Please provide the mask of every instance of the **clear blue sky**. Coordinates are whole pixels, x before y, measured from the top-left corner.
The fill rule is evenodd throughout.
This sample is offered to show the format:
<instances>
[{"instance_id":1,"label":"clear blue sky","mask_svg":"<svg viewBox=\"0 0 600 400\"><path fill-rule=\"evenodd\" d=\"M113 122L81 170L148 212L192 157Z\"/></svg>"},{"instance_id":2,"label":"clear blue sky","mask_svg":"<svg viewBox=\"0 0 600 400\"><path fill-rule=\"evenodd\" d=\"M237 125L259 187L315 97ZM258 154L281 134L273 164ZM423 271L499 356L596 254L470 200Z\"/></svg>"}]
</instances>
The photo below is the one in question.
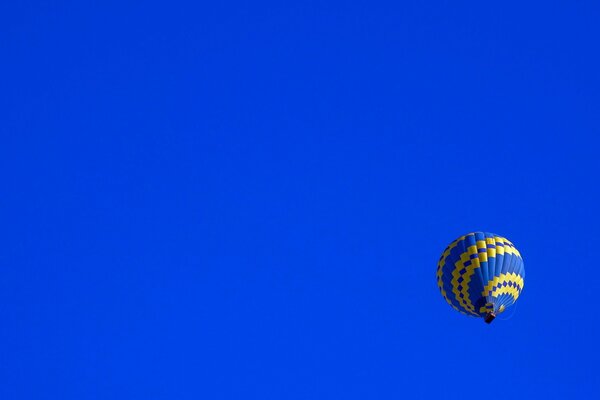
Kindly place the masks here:
<instances>
[{"instance_id":1,"label":"clear blue sky","mask_svg":"<svg viewBox=\"0 0 600 400\"><path fill-rule=\"evenodd\" d=\"M0 165L2 172L0 278L0 399L413 399L600 398L598 289L600 100L600 9L596 2L387 2L148 2L12 1L1 5ZM436 286L435 271L439 254L451 240L475 229L506 235L523 254L528 277L515 313L488 324L457 314L444 302Z\"/></svg>"}]
</instances>

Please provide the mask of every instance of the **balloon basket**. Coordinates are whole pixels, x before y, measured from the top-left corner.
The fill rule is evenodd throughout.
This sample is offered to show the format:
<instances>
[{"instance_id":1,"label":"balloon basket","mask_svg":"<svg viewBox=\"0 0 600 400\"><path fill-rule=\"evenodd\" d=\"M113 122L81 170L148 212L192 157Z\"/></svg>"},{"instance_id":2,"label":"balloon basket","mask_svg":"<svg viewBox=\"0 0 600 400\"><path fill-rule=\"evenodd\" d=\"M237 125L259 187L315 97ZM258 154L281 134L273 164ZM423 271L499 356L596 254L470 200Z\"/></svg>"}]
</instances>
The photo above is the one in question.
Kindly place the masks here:
<instances>
[{"instance_id":1,"label":"balloon basket","mask_svg":"<svg viewBox=\"0 0 600 400\"><path fill-rule=\"evenodd\" d=\"M487 313L484 319L484 321L488 324L489 324L495 319L496 315L495 313L491 312L489 313Z\"/></svg>"}]
</instances>

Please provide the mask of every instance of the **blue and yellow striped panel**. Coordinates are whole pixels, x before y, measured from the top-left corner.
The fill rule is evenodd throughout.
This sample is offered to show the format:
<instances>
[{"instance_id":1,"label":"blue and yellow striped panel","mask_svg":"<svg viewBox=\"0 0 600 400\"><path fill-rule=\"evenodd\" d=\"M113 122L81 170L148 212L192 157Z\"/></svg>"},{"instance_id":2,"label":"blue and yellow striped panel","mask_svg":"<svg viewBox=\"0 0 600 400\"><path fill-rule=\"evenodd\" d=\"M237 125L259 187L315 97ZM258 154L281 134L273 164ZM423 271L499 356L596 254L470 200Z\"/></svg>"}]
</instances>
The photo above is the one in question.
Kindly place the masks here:
<instances>
[{"instance_id":1,"label":"blue and yellow striped panel","mask_svg":"<svg viewBox=\"0 0 600 400\"><path fill-rule=\"evenodd\" d=\"M438 263L437 274L437 283L443 297L454 309L464 314L477 317L484 317L489 313L501 313L508 307L515 303L523 289L525 274L523 260L519 252L510 241L500 236L485 232L474 232L460 237L451 243L442 254Z\"/></svg>"}]
</instances>

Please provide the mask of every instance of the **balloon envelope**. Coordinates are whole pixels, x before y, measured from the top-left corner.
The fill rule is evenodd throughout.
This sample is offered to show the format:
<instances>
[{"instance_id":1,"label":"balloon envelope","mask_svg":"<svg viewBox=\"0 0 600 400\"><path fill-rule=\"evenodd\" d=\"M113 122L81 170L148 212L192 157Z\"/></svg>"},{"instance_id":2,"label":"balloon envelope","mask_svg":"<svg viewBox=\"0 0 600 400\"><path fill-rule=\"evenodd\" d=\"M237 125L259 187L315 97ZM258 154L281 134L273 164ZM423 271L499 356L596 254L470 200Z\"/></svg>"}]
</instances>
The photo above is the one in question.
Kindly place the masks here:
<instances>
[{"instance_id":1,"label":"balloon envelope","mask_svg":"<svg viewBox=\"0 0 600 400\"><path fill-rule=\"evenodd\" d=\"M437 274L437 283L443 297L455 310L467 315L486 318L486 322L490 322L497 315L515 303L523 289L525 274L523 260L519 252L509 240L496 234L484 232L474 232L460 237L451 243L442 254L438 263Z\"/></svg>"}]
</instances>

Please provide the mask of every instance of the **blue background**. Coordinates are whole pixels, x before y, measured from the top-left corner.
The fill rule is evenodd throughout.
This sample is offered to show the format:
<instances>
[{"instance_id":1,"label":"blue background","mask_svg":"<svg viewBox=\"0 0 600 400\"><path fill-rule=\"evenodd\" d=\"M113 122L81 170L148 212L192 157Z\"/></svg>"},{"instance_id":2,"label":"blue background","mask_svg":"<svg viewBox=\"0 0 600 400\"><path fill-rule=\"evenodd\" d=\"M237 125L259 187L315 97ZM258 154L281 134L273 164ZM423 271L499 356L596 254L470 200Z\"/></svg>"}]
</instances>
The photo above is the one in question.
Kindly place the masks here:
<instances>
[{"instance_id":1,"label":"blue background","mask_svg":"<svg viewBox=\"0 0 600 400\"><path fill-rule=\"evenodd\" d=\"M2 172L0 278L0 398L5 399L207 399L598 398L598 291L600 98L599 7L595 1L565 2L327 2L39 2L6 2L1 7L0 167ZM451 240L476 229L508 236L524 256L528 279L518 305L492 324L458 314L444 302L435 284L437 258Z\"/></svg>"}]
</instances>

